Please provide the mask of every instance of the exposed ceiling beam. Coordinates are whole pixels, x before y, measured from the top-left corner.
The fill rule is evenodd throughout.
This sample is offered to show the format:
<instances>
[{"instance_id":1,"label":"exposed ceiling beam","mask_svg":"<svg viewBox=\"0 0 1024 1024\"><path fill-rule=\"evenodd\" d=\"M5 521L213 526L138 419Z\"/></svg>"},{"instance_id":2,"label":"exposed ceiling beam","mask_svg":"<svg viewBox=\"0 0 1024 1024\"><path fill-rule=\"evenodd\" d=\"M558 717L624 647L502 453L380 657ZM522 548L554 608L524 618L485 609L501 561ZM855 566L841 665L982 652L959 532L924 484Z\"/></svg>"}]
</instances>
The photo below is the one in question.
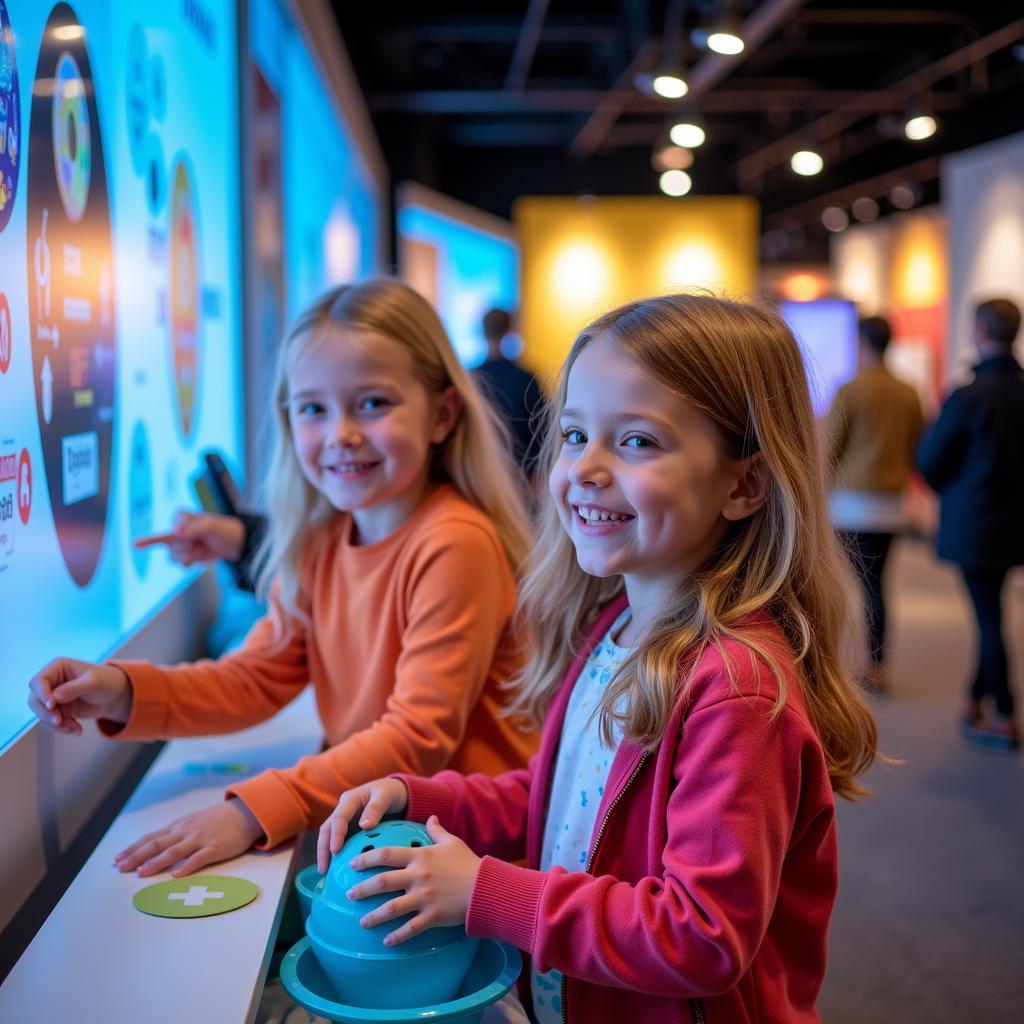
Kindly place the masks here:
<instances>
[{"instance_id":1,"label":"exposed ceiling beam","mask_svg":"<svg viewBox=\"0 0 1024 1024\"><path fill-rule=\"evenodd\" d=\"M842 25L892 25L897 26L944 25L957 25L970 23L968 16L961 11L952 10L916 9L901 7L869 8L848 7L836 9L825 9L809 8L799 14L799 21L803 24Z\"/></svg>"},{"instance_id":2,"label":"exposed ceiling beam","mask_svg":"<svg viewBox=\"0 0 1024 1024\"><path fill-rule=\"evenodd\" d=\"M687 76L689 87L688 99L696 100L720 81L805 4L808 0L764 0L743 24L742 31L745 47L742 53L730 56L710 54L701 58ZM637 53L628 67L595 110L569 146L569 153L579 158L588 158L599 148L607 133L628 102L630 94L634 91L633 79L637 71L649 70L660 48L656 40L650 39Z\"/></svg>"},{"instance_id":3,"label":"exposed ceiling beam","mask_svg":"<svg viewBox=\"0 0 1024 1024\"><path fill-rule=\"evenodd\" d=\"M767 171L787 160L795 148L809 137L822 144L864 116L864 111L851 101L803 128L746 155L737 162L737 175L741 188L748 189ZM936 83L986 58L993 53L1019 40L1024 33L1024 19L1019 19L971 43L916 71L888 88L902 92L907 100L920 94Z\"/></svg>"},{"instance_id":4,"label":"exposed ceiling beam","mask_svg":"<svg viewBox=\"0 0 1024 1024\"><path fill-rule=\"evenodd\" d=\"M767 214L765 219L773 225L785 226L787 222L800 221L806 223L819 219L822 209L831 205L847 205L860 196L874 196L882 194L898 184L906 182L921 183L936 179L941 171L942 156L933 155L912 163L831 191Z\"/></svg>"},{"instance_id":5,"label":"exposed ceiling beam","mask_svg":"<svg viewBox=\"0 0 1024 1024\"><path fill-rule=\"evenodd\" d=\"M530 0L516 44L505 83L505 89L512 91L523 91L525 87L540 38L550 0Z\"/></svg>"},{"instance_id":6,"label":"exposed ceiling beam","mask_svg":"<svg viewBox=\"0 0 1024 1024\"><path fill-rule=\"evenodd\" d=\"M372 111L384 113L425 113L459 115L506 115L542 112L554 114L593 111L607 95L604 91L580 89L533 89L515 94L504 90L427 90L373 94L368 101ZM719 89L705 96L701 104L703 111L725 113L759 112L787 107L813 110L834 109L841 106L866 112L902 108L906 101L906 92L898 89L856 90L773 87L767 84L746 88ZM673 108L663 101L635 92L620 112L666 115ZM958 109L962 104L962 96L952 92L935 93L931 98L937 110Z\"/></svg>"},{"instance_id":7,"label":"exposed ceiling beam","mask_svg":"<svg viewBox=\"0 0 1024 1024\"><path fill-rule=\"evenodd\" d=\"M451 19L432 19L387 26L374 33L381 41L390 42L397 39L438 43L479 43L510 44L522 34L523 22L517 18L498 18L469 21L461 17ZM610 41L621 36L621 27L597 19L577 20L562 18L546 18L543 33L545 42L562 43L589 43Z\"/></svg>"}]
</instances>

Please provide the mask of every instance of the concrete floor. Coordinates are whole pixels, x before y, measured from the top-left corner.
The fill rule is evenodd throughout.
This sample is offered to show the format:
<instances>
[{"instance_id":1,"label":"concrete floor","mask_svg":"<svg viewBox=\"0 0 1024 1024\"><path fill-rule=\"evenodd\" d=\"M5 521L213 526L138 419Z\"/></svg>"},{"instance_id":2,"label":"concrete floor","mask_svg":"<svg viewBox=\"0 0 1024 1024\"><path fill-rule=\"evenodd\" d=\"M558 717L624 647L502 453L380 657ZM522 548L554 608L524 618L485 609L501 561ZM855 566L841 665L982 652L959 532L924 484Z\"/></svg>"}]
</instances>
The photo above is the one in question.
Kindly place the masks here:
<instances>
[{"instance_id":1,"label":"concrete floor","mask_svg":"<svg viewBox=\"0 0 1024 1024\"><path fill-rule=\"evenodd\" d=\"M967 679L973 672L976 639L970 607L955 568L936 561L925 544L905 539L895 546L887 574L892 695L874 700L884 752L905 762L897 766L877 765L866 778L876 795L864 802L839 807L841 887L831 929L830 966L819 1004L825 1024L898 1021L902 1024L957 1020L978 1024L996 1024L1024 1020L1024 757L984 753L965 746L956 727ZM1020 711L1024 710L1024 569L1018 569L1007 582L1004 633L1010 644L1011 678Z\"/></svg>"}]
</instances>

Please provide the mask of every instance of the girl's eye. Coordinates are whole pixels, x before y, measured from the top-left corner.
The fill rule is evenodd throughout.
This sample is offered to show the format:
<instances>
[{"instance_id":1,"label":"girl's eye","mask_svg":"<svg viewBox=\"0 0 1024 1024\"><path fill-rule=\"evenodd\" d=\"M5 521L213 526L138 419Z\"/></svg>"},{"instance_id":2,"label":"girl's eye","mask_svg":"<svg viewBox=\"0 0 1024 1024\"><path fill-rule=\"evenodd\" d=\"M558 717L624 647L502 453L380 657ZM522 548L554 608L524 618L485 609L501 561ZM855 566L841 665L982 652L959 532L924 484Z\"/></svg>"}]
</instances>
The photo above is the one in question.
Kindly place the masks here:
<instances>
[{"instance_id":1,"label":"girl's eye","mask_svg":"<svg viewBox=\"0 0 1024 1024\"><path fill-rule=\"evenodd\" d=\"M324 406L318 402L310 401L305 401L297 404L296 409L296 413L300 416L310 416L319 414L324 412Z\"/></svg>"},{"instance_id":2,"label":"girl's eye","mask_svg":"<svg viewBox=\"0 0 1024 1024\"><path fill-rule=\"evenodd\" d=\"M367 396L360 401L360 409L370 411L376 411L385 408L390 404L388 400L381 396Z\"/></svg>"},{"instance_id":3,"label":"girl's eye","mask_svg":"<svg viewBox=\"0 0 1024 1024\"><path fill-rule=\"evenodd\" d=\"M640 435L631 435L623 441L623 445L638 448L652 447L655 443L650 439Z\"/></svg>"},{"instance_id":4,"label":"girl's eye","mask_svg":"<svg viewBox=\"0 0 1024 1024\"><path fill-rule=\"evenodd\" d=\"M575 445L586 443L586 438L583 432L575 428L569 428L561 431L561 436L563 443Z\"/></svg>"}]
</instances>

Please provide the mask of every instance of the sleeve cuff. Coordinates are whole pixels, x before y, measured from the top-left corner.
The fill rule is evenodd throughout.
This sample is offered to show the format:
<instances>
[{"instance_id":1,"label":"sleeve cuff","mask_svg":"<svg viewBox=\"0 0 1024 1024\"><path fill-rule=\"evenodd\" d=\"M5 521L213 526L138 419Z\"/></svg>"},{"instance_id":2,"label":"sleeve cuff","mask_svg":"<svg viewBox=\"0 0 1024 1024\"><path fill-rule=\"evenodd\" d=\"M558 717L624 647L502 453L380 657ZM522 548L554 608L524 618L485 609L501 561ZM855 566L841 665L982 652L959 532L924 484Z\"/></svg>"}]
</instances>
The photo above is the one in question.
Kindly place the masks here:
<instances>
[{"instance_id":1,"label":"sleeve cuff","mask_svg":"<svg viewBox=\"0 0 1024 1024\"><path fill-rule=\"evenodd\" d=\"M414 775L396 773L392 777L401 781L406 787L408 794L408 802L405 815L412 821L424 822L432 815L436 814L443 827L447 828L453 823L455 807L454 795L448 786L430 779Z\"/></svg>"},{"instance_id":2,"label":"sleeve cuff","mask_svg":"<svg viewBox=\"0 0 1024 1024\"><path fill-rule=\"evenodd\" d=\"M309 828L307 816L296 800L294 794L274 770L269 770L227 788L224 798L235 797L242 801L254 816L263 830L264 837L253 845L256 849L268 850Z\"/></svg>"},{"instance_id":3,"label":"sleeve cuff","mask_svg":"<svg viewBox=\"0 0 1024 1024\"><path fill-rule=\"evenodd\" d=\"M545 873L520 867L486 855L482 860L470 899L465 930L471 935L504 941L532 954L536 935L541 896L545 882Z\"/></svg>"},{"instance_id":4,"label":"sleeve cuff","mask_svg":"<svg viewBox=\"0 0 1024 1024\"><path fill-rule=\"evenodd\" d=\"M97 726L102 735L110 739L142 741L166 739L166 680L161 670L148 662L125 661L111 660L109 664L126 672L132 692L132 708L128 721L123 724L104 719L97 719Z\"/></svg>"}]
</instances>

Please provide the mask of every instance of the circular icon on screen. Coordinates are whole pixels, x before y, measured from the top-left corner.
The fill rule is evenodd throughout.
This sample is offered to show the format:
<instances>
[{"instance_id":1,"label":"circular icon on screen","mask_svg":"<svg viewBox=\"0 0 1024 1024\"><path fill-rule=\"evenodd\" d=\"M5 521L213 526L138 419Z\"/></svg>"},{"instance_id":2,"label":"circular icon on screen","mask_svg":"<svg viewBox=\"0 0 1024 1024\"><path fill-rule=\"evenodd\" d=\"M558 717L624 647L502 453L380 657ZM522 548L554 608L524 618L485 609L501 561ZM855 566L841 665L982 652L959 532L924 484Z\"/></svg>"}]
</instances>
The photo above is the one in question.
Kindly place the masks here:
<instances>
[{"instance_id":1,"label":"circular icon on screen","mask_svg":"<svg viewBox=\"0 0 1024 1024\"><path fill-rule=\"evenodd\" d=\"M52 111L53 148L58 189L68 218L76 224L82 218L89 195L92 154L90 119L83 80L77 63L72 55L66 51L59 56L56 70Z\"/></svg>"},{"instance_id":2,"label":"circular icon on screen","mask_svg":"<svg viewBox=\"0 0 1024 1024\"><path fill-rule=\"evenodd\" d=\"M135 23L130 32L126 57L125 102L129 147L134 168L137 174L143 174L145 169L146 145L149 129L149 110L147 78L149 69L149 59L145 33L141 25Z\"/></svg>"},{"instance_id":3,"label":"circular icon on screen","mask_svg":"<svg viewBox=\"0 0 1024 1024\"><path fill-rule=\"evenodd\" d=\"M9 305L5 294L0 291L0 374L6 374L10 364L13 334L12 330Z\"/></svg>"},{"instance_id":4,"label":"circular icon on screen","mask_svg":"<svg viewBox=\"0 0 1024 1024\"><path fill-rule=\"evenodd\" d=\"M196 208L196 192L190 166L183 155L174 161L171 191L170 291L172 353L176 407L182 432L186 440L192 435L199 374L200 316L199 304L200 294L198 227Z\"/></svg>"},{"instance_id":5,"label":"circular icon on screen","mask_svg":"<svg viewBox=\"0 0 1024 1024\"><path fill-rule=\"evenodd\" d=\"M102 135L86 32L67 3L56 3L42 32L33 84L25 154L33 173L25 175L25 266L27 270L27 323L17 323L19 341L24 335L31 351L31 375L25 383L33 388L40 445L28 482L45 489L61 554L72 580L82 588L90 583L98 565L107 529L117 384L116 287L108 189ZM29 506L19 503L24 516Z\"/></svg>"},{"instance_id":6,"label":"circular icon on screen","mask_svg":"<svg viewBox=\"0 0 1024 1024\"><path fill-rule=\"evenodd\" d=\"M152 532L153 524L153 483L150 451L147 434L143 422L137 420L132 433L129 475L129 535L131 542ZM136 548L132 542L131 553L134 568L139 577L144 577L148 567L151 548Z\"/></svg>"},{"instance_id":7,"label":"circular icon on screen","mask_svg":"<svg viewBox=\"0 0 1024 1024\"><path fill-rule=\"evenodd\" d=\"M30 517L32 500L32 472L31 461L27 450L23 448L20 454L18 466L17 489L17 501L20 518L23 525L27 525Z\"/></svg>"},{"instance_id":8,"label":"circular icon on screen","mask_svg":"<svg viewBox=\"0 0 1024 1024\"><path fill-rule=\"evenodd\" d=\"M10 24L4 0L0 0L0 232L7 225L12 212L17 188L21 146L21 116L13 31Z\"/></svg>"}]
</instances>

